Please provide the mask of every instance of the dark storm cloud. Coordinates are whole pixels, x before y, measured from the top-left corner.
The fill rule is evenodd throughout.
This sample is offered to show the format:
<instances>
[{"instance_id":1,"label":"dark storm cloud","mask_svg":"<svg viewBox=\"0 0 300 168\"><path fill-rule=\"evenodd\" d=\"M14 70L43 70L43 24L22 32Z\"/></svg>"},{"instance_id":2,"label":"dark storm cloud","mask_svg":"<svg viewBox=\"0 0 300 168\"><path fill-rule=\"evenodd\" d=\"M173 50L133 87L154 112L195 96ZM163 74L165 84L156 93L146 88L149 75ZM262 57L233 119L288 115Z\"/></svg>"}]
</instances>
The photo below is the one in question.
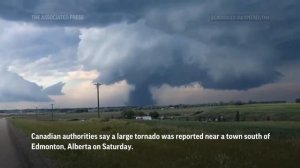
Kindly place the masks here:
<instances>
[{"instance_id":1,"label":"dark storm cloud","mask_svg":"<svg viewBox=\"0 0 300 168\"><path fill-rule=\"evenodd\" d=\"M5 19L28 21L40 24L46 23L33 20L30 15L42 13L66 13L83 14L86 18L80 22L69 21L65 22L55 21L47 23L51 25L78 25L83 27L100 26L96 28L86 29L82 32L79 47L79 58L86 69L98 69L101 75L98 80L109 84L124 80L135 86L135 90L130 93L129 105L145 105L153 103L149 87L158 87L165 83L174 86L186 85L192 82L198 82L206 88L221 89L245 90L266 84L276 82L283 75L278 68L292 62L299 61L299 54L300 24L299 20L300 2L295 0L279 1L253 0L242 2L235 0L228 1L208 0L199 1L195 0L185 1L163 0L159 1L133 0L69 1L20 1L7 1L0 1L0 16ZM265 20L237 20L214 21L209 18L219 16L265 16L270 18Z\"/></svg>"},{"instance_id":2,"label":"dark storm cloud","mask_svg":"<svg viewBox=\"0 0 300 168\"><path fill-rule=\"evenodd\" d=\"M124 65L116 64L117 68L114 66L106 72L100 66L99 68L103 73L102 80L112 82L125 79L130 83L138 86L136 90L131 95L130 104L152 104L147 95L146 102L140 103L142 97L149 94L144 90L150 86L158 86L165 83L175 86L187 84L191 82L197 81L207 88L224 89L236 89L240 90L252 88L260 86L264 84L275 82L282 74L278 71L278 67L285 63L298 60L299 56L299 49L298 36L299 32L298 11L300 11L296 1L289 1L284 3L264 1L248 1L242 4L231 1L231 3L223 3L215 1L211 4L202 2L192 6L188 3L181 6L168 6L154 8L150 10L145 14L144 18L146 26L159 30L168 35L175 38L164 43L157 42L161 48L156 46L147 50L139 49L134 49L129 58L124 61ZM235 16L242 15L252 15L267 16L271 20L261 21L235 21L213 22L207 18L212 15L231 15ZM135 31L140 31L139 36L145 36L145 33L154 33L141 30L148 28L138 27ZM158 57L164 59L158 59L170 66L158 66L160 64L155 61ZM191 46L195 45L199 45L199 49L192 49L186 46L186 44ZM154 65L149 68L142 63L148 61ZM188 37L187 43L181 42ZM179 44L175 42L176 40L181 41ZM201 48L202 43L206 45ZM164 46L167 42L169 46ZM183 52L188 50L190 53ZM146 37L147 40L152 37Z\"/></svg>"},{"instance_id":3,"label":"dark storm cloud","mask_svg":"<svg viewBox=\"0 0 300 168\"><path fill-rule=\"evenodd\" d=\"M295 1L282 2L276 1L257 1L253 0L241 3L237 1L224 2L218 1L185 3L180 5L173 5L159 6L148 9L141 18L142 22L130 23L125 26L121 24L118 29L113 26L106 28L107 34L111 34L110 38L117 38L119 42L113 42L109 38L104 41L92 41L99 47L114 43L116 46L133 44L123 51L117 47L110 50L118 50L120 55L125 55L121 52L128 53L123 57L119 57L105 50L98 50L98 55L87 57L86 67L98 68L102 74L99 79L104 82L111 83L125 79L131 84L135 85L136 89L130 93L129 104L138 105L153 104L149 88L153 86L158 87L165 83L174 86L186 85L192 82L198 82L206 88L221 89L245 90L266 84L276 82L282 75L278 68L287 62L293 62L299 58L298 51L300 47L298 42L300 29L298 20L299 2ZM232 21L212 21L209 17L214 16L261 16L270 18L266 20ZM114 63L102 65L103 57L111 57ZM98 61L98 65L89 65L89 59ZM99 38L103 38L102 34L95 33Z\"/></svg>"},{"instance_id":4,"label":"dark storm cloud","mask_svg":"<svg viewBox=\"0 0 300 168\"><path fill-rule=\"evenodd\" d=\"M24 79L15 73L0 69L1 80L0 83L0 102L17 102L22 101L43 102L47 102L52 100L48 97L48 95L42 92L42 88L34 83L28 81Z\"/></svg>"},{"instance_id":5,"label":"dark storm cloud","mask_svg":"<svg viewBox=\"0 0 300 168\"><path fill-rule=\"evenodd\" d=\"M60 82L57 83L48 87L44 89L43 88L43 92L47 94L48 95L63 95L62 90L65 84L66 83Z\"/></svg>"},{"instance_id":6,"label":"dark storm cloud","mask_svg":"<svg viewBox=\"0 0 300 168\"><path fill-rule=\"evenodd\" d=\"M44 93L42 87L32 81L37 81L38 75L43 77L56 75L56 73L68 71L74 67L73 61L76 56L76 47L72 47L78 44L79 39L72 36L71 30L64 30L64 28L56 28L52 27L51 29L37 27L30 24L0 20L0 77L0 102L46 102L51 101L48 94ZM75 45L73 41L77 39L77 43Z\"/></svg>"}]
</instances>

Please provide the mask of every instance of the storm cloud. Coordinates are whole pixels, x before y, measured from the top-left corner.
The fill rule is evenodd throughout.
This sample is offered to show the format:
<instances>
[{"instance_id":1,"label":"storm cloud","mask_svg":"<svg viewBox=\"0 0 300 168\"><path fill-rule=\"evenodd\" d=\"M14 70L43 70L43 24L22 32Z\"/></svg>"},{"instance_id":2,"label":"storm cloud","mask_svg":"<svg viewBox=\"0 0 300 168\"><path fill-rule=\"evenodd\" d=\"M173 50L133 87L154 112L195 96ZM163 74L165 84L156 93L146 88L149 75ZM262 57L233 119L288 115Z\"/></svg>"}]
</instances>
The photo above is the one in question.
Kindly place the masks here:
<instances>
[{"instance_id":1,"label":"storm cloud","mask_svg":"<svg viewBox=\"0 0 300 168\"><path fill-rule=\"evenodd\" d=\"M86 70L92 70L97 69L101 75L95 80L107 84L112 84L125 80L136 88L130 92L128 105L148 105L156 103L150 91L152 87L158 88L165 84L177 87L194 83L198 83L205 88L219 90L246 90L277 82L285 76L280 68L291 64L299 63L300 35L300 24L299 20L300 2L294 0L280 1L252 0L242 3L238 0L224 1L215 0L211 1L205 0L201 1L195 0L182 1L167 0L157 1L135 0L65 1L49 1L45 2L41 0L21 1L10 1L6 0L0 2L0 16L4 19L29 22L42 26L50 24L54 27L65 26L76 26L80 29L79 42L77 54L78 63ZM31 19L33 14L83 14L85 19L81 21L52 21L44 22ZM235 20L212 20L212 18L223 17L230 17L247 16L255 18L264 16L266 20L255 19Z\"/></svg>"},{"instance_id":2,"label":"storm cloud","mask_svg":"<svg viewBox=\"0 0 300 168\"><path fill-rule=\"evenodd\" d=\"M42 87L39 86L32 82L30 82L21 77L15 73L4 70L0 70L1 79L0 82L0 102L20 102L18 101L46 102L51 101L47 94L46 94L42 91Z\"/></svg>"},{"instance_id":3,"label":"storm cloud","mask_svg":"<svg viewBox=\"0 0 300 168\"><path fill-rule=\"evenodd\" d=\"M76 46L78 42L78 36L73 37L76 31L62 27L54 27L50 28L42 27L38 27L27 23L7 21L5 20L0 20L0 56L1 60L0 64L1 74L1 97L0 102L14 102L18 101L37 102L41 102L50 101L50 99L46 93L41 89L40 77L48 77L56 78L60 75L74 69L75 65L76 50ZM46 82L45 86L49 85L46 78ZM33 95L29 95L31 91Z\"/></svg>"},{"instance_id":4,"label":"storm cloud","mask_svg":"<svg viewBox=\"0 0 300 168\"><path fill-rule=\"evenodd\" d=\"M136 89L130 93L129 105L148 105L153 103L149 87L159 87L164 84L175 86L187 85L194 82L199 82L204 88L224 90L246 90L278 81L284 75L280 71L280 67L292 62L299 61L299 23L296 18L300 10L297 6L298 2L294 1L278 6L273 2L250 1L242 5L235 3L224 3L215 0L214 3L185 4L181 6L158 7L148 10L144 17L135 22L122 22L100 28L89 28L81 31L81 41L79 45L79 57L87 69L97 68L101 73L98 80L108 84L114 83L125 79L130 84L134 85ZM261 15L268 16L270 20L234 21L213 21L209 19L213 15Z\"/></svg>"},{"instance_id":5,"label":"storm cloud","mask_svg":"<svg viewBox=\"0 0 300 168\"><path fill-rule=\"evenodd\" d=\"M66 83L60 82L57 83L52 85L44 89L43 88L43 92L47 94L48 95L52 95L56 96L59 95L63 95L62 90L65 84Z\"/></svg>"}]
</instances>

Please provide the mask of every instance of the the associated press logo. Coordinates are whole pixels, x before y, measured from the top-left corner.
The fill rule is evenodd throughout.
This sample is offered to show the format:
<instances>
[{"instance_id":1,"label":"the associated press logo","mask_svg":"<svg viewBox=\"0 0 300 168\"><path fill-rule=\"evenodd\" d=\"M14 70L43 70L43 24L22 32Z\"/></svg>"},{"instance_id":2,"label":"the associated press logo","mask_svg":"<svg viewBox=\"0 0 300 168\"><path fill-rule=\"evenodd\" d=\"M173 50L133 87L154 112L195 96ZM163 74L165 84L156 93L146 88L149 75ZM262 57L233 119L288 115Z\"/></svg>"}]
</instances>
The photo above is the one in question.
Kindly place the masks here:
<instances>
[{"instance_id":1,"label":"the associated press logo","mask_svg":"<svg viewBox=\"0 0 300 168\"><path fill-rule=\"evenodd\" d=\"M80 14L33 14L32 16L32 20L39 21L81 21L85 19L84 15Z\"/></svg>"}]
</instances>

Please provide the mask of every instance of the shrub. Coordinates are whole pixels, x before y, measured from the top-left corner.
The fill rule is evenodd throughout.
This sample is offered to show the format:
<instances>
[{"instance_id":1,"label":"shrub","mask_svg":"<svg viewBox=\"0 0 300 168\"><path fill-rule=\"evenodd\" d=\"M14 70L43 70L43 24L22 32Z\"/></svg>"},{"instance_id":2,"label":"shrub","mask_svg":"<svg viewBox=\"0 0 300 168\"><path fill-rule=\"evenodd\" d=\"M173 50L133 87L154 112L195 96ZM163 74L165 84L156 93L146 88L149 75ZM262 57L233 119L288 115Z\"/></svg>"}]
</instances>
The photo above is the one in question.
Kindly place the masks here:
<instances>
[{"instance_id":1,"label":"shrub","mask_svg":"<svg viewBox=\"0 0 300 168\"><path fill-rule=\"evenodd\" d=\"M138 111L136 115L139 116L145 116L145 113L143 111L139 111L139 113Z\"/></svg>"},{"instance_id":2,"label":"shrub","mask_svg":"<svg viewBox=\"0 0 300 168\"><path fill-rule=\"evenodd\" d=\"M157 119L159 117L159 113L155 111L154 112L150 112L149 114L153 119Z\"/></svg>"},{"instance_id":3,"label":"shrub","mask_svg":"<svg viewBox=\"0 0 300 168\"><path fill-rule=\"evenodd\" d=\"M235 121L240 121L240 115L239 111L236 112Z\"/></svg>"},{"instance_id":4,"label":"shrub","mask_svg":"<svg viewBox=\"0 0 300 168\"><path fill-rule=\"evenodd\" d=\"M134 117L135 113L134 111L130 110L126 111L123 111L122 113L122 117L126 119L132 119Z\"/></svg>"}]
</instances>

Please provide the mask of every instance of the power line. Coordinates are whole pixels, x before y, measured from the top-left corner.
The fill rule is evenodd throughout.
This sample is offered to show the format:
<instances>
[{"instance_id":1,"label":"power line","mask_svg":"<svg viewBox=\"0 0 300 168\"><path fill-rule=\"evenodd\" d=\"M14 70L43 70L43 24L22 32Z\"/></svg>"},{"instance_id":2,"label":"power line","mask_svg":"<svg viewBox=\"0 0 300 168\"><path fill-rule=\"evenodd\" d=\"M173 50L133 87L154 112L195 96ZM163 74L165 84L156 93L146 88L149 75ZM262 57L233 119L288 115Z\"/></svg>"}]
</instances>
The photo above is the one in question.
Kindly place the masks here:
<instances>
[{"instance_id":1,"label":"power line","mask_svg":"<svg viewBox=\"0 0 300 168\"><path fill-rule=\"evenodd\" d=\"M36 107L36 110L35 115L37 121L38 118L38 107Z\"/></svg>"},{"instance_id":2,"label":"power line","mask_svg":"<svg viewBox=\"0 0 300 168\"><path fill-rule=\"evenodd\" d=\"M53 110L54 112L53 108L54 104L51 104L52 109L51 110L51 116L53 122Z\"/></svg>"}]
</instances>

